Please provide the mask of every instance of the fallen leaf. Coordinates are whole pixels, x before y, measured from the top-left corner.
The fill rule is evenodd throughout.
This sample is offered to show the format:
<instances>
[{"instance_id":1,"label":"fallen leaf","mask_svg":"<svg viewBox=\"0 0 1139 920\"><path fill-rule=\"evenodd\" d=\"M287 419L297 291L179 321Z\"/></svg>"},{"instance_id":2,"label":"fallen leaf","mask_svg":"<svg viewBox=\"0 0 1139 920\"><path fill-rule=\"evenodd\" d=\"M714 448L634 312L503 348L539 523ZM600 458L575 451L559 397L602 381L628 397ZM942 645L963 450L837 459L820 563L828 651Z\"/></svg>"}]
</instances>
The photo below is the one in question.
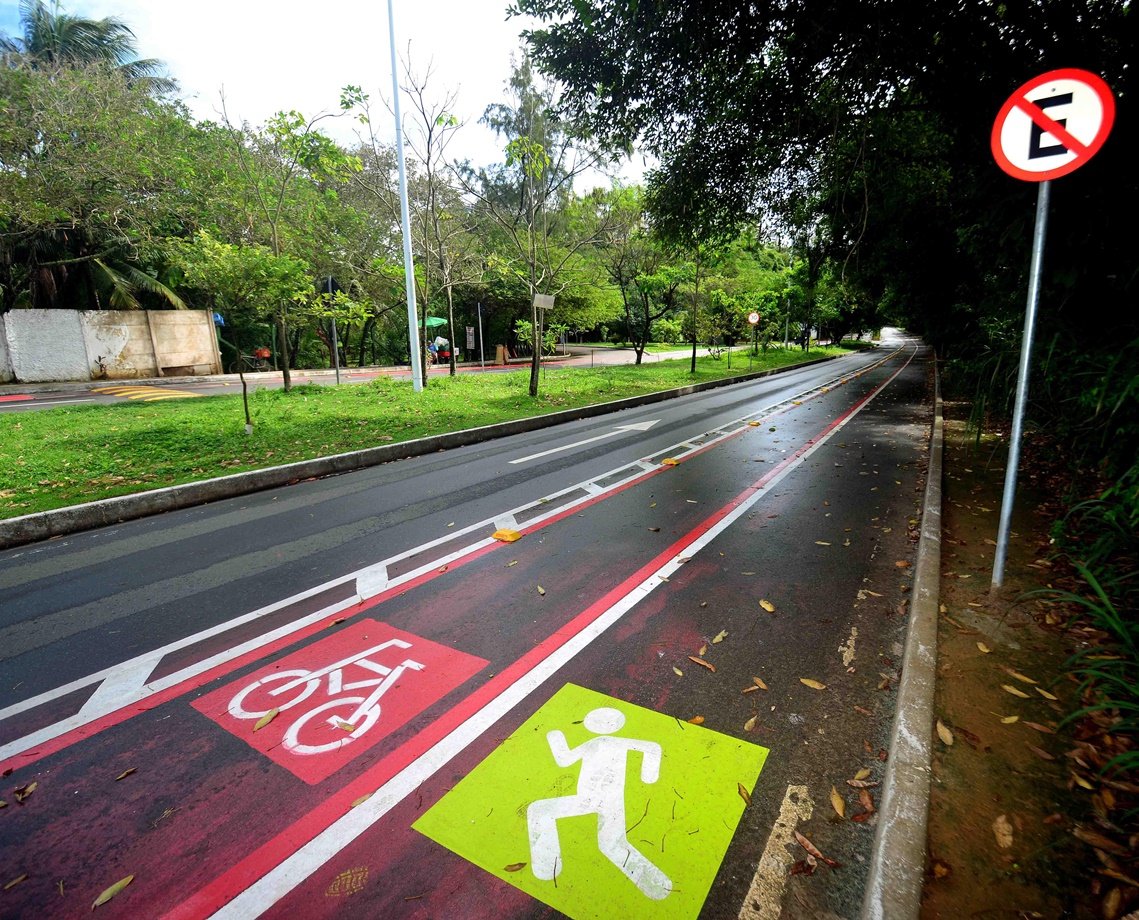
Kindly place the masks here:
<instances>
[{"instance_id":1,"label":"fallen leaf","mask_svg":"<svg viewBox=\"0 0 1139 920\"><path fill-rule=\"evenodd\" d=\"M895 566L899 568L907 568L911 567L911 562L904 560L899 560L895 562Z\"/></svg>"},{"instance_id":2,"label":"fallen leaf","mask_svg":"<svg viewBox=\"0 0 1139 920\"><path fill-rule=\"evenodd\" d=\"M135 773L137 768L132 767L124 771L114 778L116 782L121 780Z\"/></svg>"},{"instance_id":3,"label":"fallen leaf","mask_svg":"<svg viewBox=\"0 0 1139 920\"><path fill-rule=\"evenodd\" d=\"M793 834L797 842L812 856L822 861L832 868L837 868L841 866L838 862L823 855L821 851L807 838L796 829Z\"/></svg>"},{"instance_id":4,"label":"fallen leaf","mask_svg":"<svg viewBox=\"0 0 1139 920\"><path fill-rule=\"evenodd\" d=\"M362 795L356 799L351 803L350 807L353 808L357 807L365 802L370 799L373 793L369 793Z\"/></svg>"},{"instance_id":5,"label":"fallen leaf","mask_svg":"<svg viewBox=\"0 0 1139 920\"><path fill-rule=\"evenodd\" d=\"M951 867L948 864L941 860L934 860L931 867L934 878L939 879L944 878L950 875L952 871Z\"/></svg>"},{"instance_id":6,"label":"fallen leaf","mask_svg":"<svg viewBox=\"0 0 1139 920\"><path fill-rule=\"evenodd\" d=\"M866 593L871 596L876 597L881 597L885 595L866 589Z\"/></svg>"},{"instance_id":7,"label":"fallen leaf","mask_svg":"<svg viewBox=\"0 0 1139 920\"><path fill-rule=\"evenodd\" d=\"M1020 698L1029 698L1027 694L1017 688L1007 684L1002 684L1002 689L1011 694Z\"/></svg>"},{"instance_id":8,"label":"fallen leaf","mask_svg":"<svg viewBox=\"0 0 1139 920\"><path fill-rule=\"evenodd\" d=\"M839 818L845 818L845 801L832 784L830 799L833 808Z\"/></svg>"},{"instance_id":9,"label":"fallen leaf","mask_svg":"<svg viewBox=\"0 0 1139 920\"><path fill-rule=\"evenodd\" d=\"M1001 722L1004 724L1011 724L1017 722L1019 719L1019 715L1012 715L1010 716L1006 716L1001 718Z\"/></svg>"},{"instance_id":10,"label":"fallen leaf","mask_svg":"<svg viewBox=\"0 0 1139 920\"><path fill-rule=\"evenodd\" d=\"M737 783L737 789L738 793L743 800L746 806L751 804L751 796L747 789L743 785L742 783Z\"/></svg>"},{"instance_id":11,"label":"fallen leaf","mask_svg":"<svg viewBox=\"0 0 1139 920\"><path fill-rule=\"evenodd\" d=\"M134 875L128 875L107 888L96 898L91 909L94 909L106 903L126 888L134 880Z\"/></svg>"},{"instance_id":12,"label":"fallen leaf","mask_svg":"<svg viewBox=\"0 0 1139 920\"><path fill-rule=\"evenodd\" d=\"M1028 684L1036 684L1037 681L1013 669L1003 665L1001 669L1014 678Z\"/></svg>"},{"instance_id":13,"label":"fallen leaf","mask_svg":"<svg viewBox=\"0 0 1139 920\"><path fill-rule=\"evenodd\" d=\"M1035 754L1042 759L1048 761L1054 761L1056 760L1055 756L1037 746L1031 744L1027 744L1027 747Z\"/></svg>"},{"instance_id":14,"label":"fallen leaf","mask_svg":"<svg viewBox=\"0 0 1139 920\"><path fill-rule=\"evenodd\" d=\"M757 688L765 691L769 689L763 680L757 676L753 676L753 683Z\"/></svg>"},{"instance_id":15,"label":"fallen leaf","mask_svg":"<svg viewBox=\"0 0 1139 920\"><path fill-rule=\"evenodd\" d=\"M674 458L668 457L670 458L665 458L660 462L664 466L674 466L679 465L680 461Z\"/></svg>"},{"instance_id":16,"label":"fallen leaf","mask_svg":"<svg viewBox=\"0 0 1139 920\"><path fill-rule=\"evenodd\" d=\"M875 807L871 793L865 787L860 789L858 793L860 805L862 806L868 815L874 813Z\"/></svg>"},{"instance_id":17,"label":"fallen leaf","mask_svg":"<svg viewBox=\"0 0 1139 920\"><path fill-rule=\"evenodd\" d=\"M988 646L983 643L978 641L976 645L979 651L985 654L990 654L991 650Z\"/></svg>"},{"instance_id":18,"label":"fallen leaf","mask_svg":"<svg viewBox=\"0 0 1139 920\"><path fill-rule=\"evenodd\" d=\"M539 584L537 587L537 592L540 596L544 596L546 594L546 590Z\"/></svg>"},{"instance_id":19,"label":"fallen leaf","mask_svg":"<svg viewBox=\"0 0 1139 920\"><path fill-rule=\"evenodd\" d=\"M1007 817L1002 814L996 818L992 825L992 829L998 846L1003 849L1008 849L1012 847L1014 840L1013 829Z\"/></svg>"},{"instance_id":20,"label":"fallen leaf","mask_svg":"<svg viewBox=\"0 0 1139 920\"><path fill-rule=\"evenodd\" d=\"M715 673L716 669L715 666L701 658L694 656L688 656L689 660Z\"/></svg>"},{"instance_id":21,"label":"fallen leaf","mask_svg":"<svg viewBox=\"0 0 1139 920\"><path fill-rule=\"evenodd\" d=\"M356 726L351 723L343 721L338 721L335 726L348 733L352 733L355 729Z\"/></svg>"},{"instance_id":22,"label":"fallen leaf","mask_svg":"<svg viewBox=\"0 0 1139 920\"><path fill-rule=\"evenodd\" d=\"M954 742L954 737L952 732L939 718L936 723L936 729L938 736L946 746L952 746Z\"/></svg>"},{"instance_id":23,"label":"fallen leaf","mask_svg":"<svg viewBox=\"0 0 1139 920\"><path fill-rule=\"evenodd\" d=\"M1075 784L1088 791L1094 791L1094 785L1081 775L1072 772L1071 777Z\"/></svg>"},{"instance_id":24,"label":"fallen leaf","mask_svg":"<svg viewBox=\"0 0 1139 920\"><path fill-rule=\"evenodd\" d=\"M707 650L707 644L703 644L700 648L698 652L698 656L702 657L706 654Z\"/></svg>"},{"instance_id":25,"label":"fallen leaf","mask_svg":"<svg viewBox=\"0 0 1139 920\"><path fill-rule=\"evenodd\" d=\"M505 528L497 530L492 534L492 538L501 542L510 543L517 541L521 538L521 533L515 530Z\"/></svg>"},{"instance_id":26,"label":"fallen leaf","mask_svg":"<svg viewBox=\"0 0 1139 920\"><path fill-rule=\"evenodd\" d=\"M831 546L831 543L826 541L816 540L814 544L821 546Z\"/></svg>"},{"instance_id":27,"label":"fallen leaf","mask_svg":"<svg viewBox=\"0 0 1139 920\"><path fill-rule=\"evenodd\" d=\"M28 875L25 873L12 879L3 886L3 890L7 891L8 890L28 879Z\"/></svg>"},{"instance_id":28,"label":"fallen leaf","mask_svg":"<svg viewBox=\"0 0 1139 920\"><path fill-rule=\"evenodd\" d=\"M661 528L659 527L654 527L656 526L647 528L650 532L659 532Z\"/></svg>"},{"instance_id":29,"label":"fallen leaf","mask_svg":"<svg viewBox=\"0 0 1139 920\"><path fill-rule=\"evenodd\" d=\"M1078 827L1071 831L1077 838L1091 846L1111 854L1123 857L1129 856L1129 850L1115 841L1097 832Z\"/></svg>"},{"instance_id":30,"label":"fallen leaf","mask_svg":"<svg viewBox=\"0 0 1139 920\"><path fill-rule=\"evenodd\" d=\"M845 782L853 788L862 789L874 788L879 786L881 782L861 779L845 780Z\"/></svg>"},{"instance_id":31,"label":"fallen leaf","mask_svg":"<svg viewBox=\"0 0 1139 920\"><path fill-rule=\"evenodd\" d=\"M776 608L771 602L765 599L761 599L759 603L762 609L769 613L774 613Z\"/></svg>"},{"instance_id":32,"label":"fallen leaf","mask_svg":"<svg viewBox=\"0 0 1139 920\"><path fill-rule=\"evenodd\" d=\"M818 690L826 689L826 685L816 680L805 678L800 678L799 681L806 686L813 689Z\"/></svg>"},{"instance_id":33,"label":"fallen leaf","mask_svg":"<svg viewBox=\"0 0 1139 920\"><path fill-rule=\"evenodd\" d=\"M749 733L753 731L756 725L757 720L757 716L753 715L745 722L743 727L745 731Z\"/></svg>"},{"instance_id":34,"label":"fallen leaf","mask_svg":"<svg viewBox=\"0 0 1139 920\"><path fill-rule=\"evenodd\" d=\"M1034 689L1042 696L1047 699L1054 701L1058 700L1058 697L1045 690L1038 686L1034 686Z\"/></svg>"},{"instance_id":35,"label":"fallen leaf","mask_svg":"<svg viewBox=\"0 0 1139 920\"><path fill-rule=\"evenodd\" d=\"M516 862L508 865L504 867L504 871L511 872L515 872L519 871L528 864L525 862Z\"/></svg>"},{"instance_id":36,"label":"fallen leaf","mask_svg":"<svg viewBox=\"0 0 1139 920\"><path fill-rule=\"evenodd\" d=\"M712 638L712 643L717 644L723 641L728 635L727 631L721 630L717 635Z\"/></svg>"},{"instance_id":37,"label":"fallen leaf","mask_svg":"<svg viewBox=\"0 0 1139 920\"><path fill-rule=\"evenodd\" d=\"M758 692L760 688L754 685L750 685L746 687L741 691L744 695L745 694L753 692ZM0 807L4 807L1 804Z\"/></svg>"},{"instance_id":38,"label":"fallen leaf","mask_svg":"<svg viewBox=\"0 0 1139 920\"><path fill-rule=\"evenodd\" d=\"M702 725L706 719L702 715L698 715L686 720L691 724L698 725Z\"/></svg>"},{"instance_id":39,"label":"fallen leaf","mask_svg":"<svg viewBox=\"0 0 1139 920\"><path fill-rule=\"evenodd\" d=\"M266 726L271 722L279 715L280 711L279 707L274 707L274 708L265 713L254 725L253 730L254 732L258 731Z\"/></svg>"},{"instance_id":40,"label":"fallen leaf","mask_svg":"<svg viewBox=\"0 0 1139 920\"><path fill-rule=\"evenodd\" d=\"M1055 734L1055 730L1042 724L1030 721L1025 721L1023 724L1039 732L1047 734Z\"/></svg>"},{"instance_id":41,"label":"fallen leaf","mask_svg":"<svg viewBox=\"0 0 1139 920\"><path fill-rule=\"evenodd\" d=\"M673 665L673 670L675 674L679 677L683 677L683 672L678 668L674 666Z\"/></svg>"},{"instance_id":42,"label":"fallen leaf","mask_svg":"<svg viewBox=\"0 0 1139 920\"><path fill-rule=\"evenodd\" d=\"M18 787L14 790L14 797L17 803L21 803L31 795L38 787L38 781L33 781L22 786Z\"/></svg>"},{"instance_id":43,"label":"fallen leaf","mask_svg":"<svg viewBox=\"0 0 1139 920\"><path fill-rule=\"evenodd\" d=\"M512 561L508 563L505 567L512 567L518 564L518 560L512 560Z\"/></svg>"},{"instance_id":44,"label":"fallen leaf","mask_svg":"<svg viewBox=\"0 0 1139 920\"><path fill-rule=\"evenodd\" d=\"M871 775L871 771L867 768L861 768L856 772L854 779L857 780L865 780Z\"/></svg>"}]
</instances>

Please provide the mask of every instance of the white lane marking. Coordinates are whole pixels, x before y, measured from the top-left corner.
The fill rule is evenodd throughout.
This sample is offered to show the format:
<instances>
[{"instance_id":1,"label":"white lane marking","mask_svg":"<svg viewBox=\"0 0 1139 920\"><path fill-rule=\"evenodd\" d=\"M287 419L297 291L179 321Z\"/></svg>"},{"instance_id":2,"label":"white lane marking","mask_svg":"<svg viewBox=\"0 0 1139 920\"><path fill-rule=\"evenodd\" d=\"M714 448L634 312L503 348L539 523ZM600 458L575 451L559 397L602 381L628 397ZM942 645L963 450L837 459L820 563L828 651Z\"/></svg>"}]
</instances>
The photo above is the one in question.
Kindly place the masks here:
<instances>
[{"instance_id":1,"label":"white lane marking","mask_svg":"<svg viewBox=\"0 0 1139 920\"><path fill-rule=\"evenodd\" d=\"M793 834L798 824L809 820L813 813L813 804L807 785L790 785L787 789L776 820L739 913L739 920L778 920L781 914L784 892L794 858L793 853L787 849L795 844Z\"/></svg>"},{"instance_id":2,"label":"white lane marking","mask_svg":"<svg viewBox=\"0 0 1139 920\"><path fill-rule=\"evenodd\" d=\"M656 425L660 419L614 427L612 431L582 440L509 461L512 464L519 464L561 452L568 451L592 443L610 438L629 431L646 431Z\"/></svg>"},{"instance_id":3,"label":"white lane marking","mask_svg":"<svg viewBox=\"0 0 1139 920\"><path fill-rule=\"evenodd\" d=\"M709 529L678 550L675 557L639 583L588 626L550 654L461 725L377 789L367 800L345 814L244 890L211 916L217 920L250 920L260 916L381 819L387 813L464 750L653 591L679 570L682 564L692 558L741 517L799 467L873 401L909 364L912 357L854 410L746 498Z\"/></svg>"},{"instance_id":4,"label":"white lane marking","mask_svg":"<svg viewBox=\"0 0 1139 920\"><path fill-rule=\"evenodd\" d=\"M514 516L541 505L552 505L546 512L527 521L525 528L531 528L578 505L596 500L597 495L617 490L660 468L660 464L643 458L509 511L476 523L439 538L205 630L0 710L1 721L92 685L110 682L111 687L99 689L83 706L81 712L0 746L1 761L127 706L281 638L376 595L361 596L359 578L366 573L364 588L380 566L385 568L463 535L485 530L489 525L499 529L521 529ZM356 595L176 672L158 681L146 685L143 667L169 655L353 580L357 580ZM704 449L722 441L748 421L791 406L793 398L801 401L834 385L834 380L851 379L887 361L893 353L866 367L834 377L831 382L763 407L721 427L720 431L734 425L734 429L692 450ZM558 505L554 500L575 492L588 491L587 486L609 479L626 470L631 474L579 499ZM403 584L446 563L436 559L388 582L387 588ZM487 545L486 538L444 557L452 562ZM671 451L678 460L692 451L676 451L680 444L658 452L655 456L667 456Z\"/></svg>"}]
</instances>

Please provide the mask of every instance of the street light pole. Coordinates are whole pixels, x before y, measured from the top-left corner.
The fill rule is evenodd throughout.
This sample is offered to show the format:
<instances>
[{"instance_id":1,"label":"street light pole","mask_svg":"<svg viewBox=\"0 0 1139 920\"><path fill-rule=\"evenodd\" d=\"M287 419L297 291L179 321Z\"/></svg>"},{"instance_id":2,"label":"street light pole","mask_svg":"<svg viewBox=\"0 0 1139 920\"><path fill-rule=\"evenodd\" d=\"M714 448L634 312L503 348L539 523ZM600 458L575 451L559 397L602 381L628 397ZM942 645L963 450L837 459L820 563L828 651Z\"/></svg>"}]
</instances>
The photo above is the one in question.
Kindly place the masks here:
<instances>
[{"instance_id":1,"label":"street light pole","mask_svg":"<svg viewBox=\"0 0 1139 920\"><path fill-rule=\"evenodd\" d=\"M422 392L421 364L417 330L418 325L411 243L410 221L400 105L393 8L392 0L388 0L389 34L393 91L393 110L395 121L396 145L399 181L407 309L411 366L414 392Z\"/></svg>"}]
</instances>

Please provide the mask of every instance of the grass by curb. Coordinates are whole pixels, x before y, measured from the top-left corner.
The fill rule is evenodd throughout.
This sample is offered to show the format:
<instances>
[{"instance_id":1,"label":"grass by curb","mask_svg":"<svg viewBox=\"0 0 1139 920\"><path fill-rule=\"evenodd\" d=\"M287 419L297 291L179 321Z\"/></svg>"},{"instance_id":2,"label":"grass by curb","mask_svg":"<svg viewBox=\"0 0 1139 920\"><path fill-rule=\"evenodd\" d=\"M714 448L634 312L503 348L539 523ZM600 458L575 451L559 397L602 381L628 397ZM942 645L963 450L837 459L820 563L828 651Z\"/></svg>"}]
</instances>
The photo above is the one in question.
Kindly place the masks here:
<instances>
[{"instance_id":1,"label":"grass by curb","mask_svg":"<svg viewBox=\"0 0 1139 920\"><path fill-rule=\"evenodd\" d=\"M701 358L693 375L686 360L586 369L544 369L540 397L528 396L528 372L432 378L422 393L413 393L410 383L385 377L366 384L336 387L298 386L287 394L279 390L258 390L250 395L255 433L246 437L240 395L103 406L70 407L0 416L0 441L3 445L4 482L0 489L0 520L138 492L506 421L785 366L845 351L822 349L806 355L798 351L772 351L755 361L735 360L730 373L724 361Z\"/></svg>"}]
</instances>

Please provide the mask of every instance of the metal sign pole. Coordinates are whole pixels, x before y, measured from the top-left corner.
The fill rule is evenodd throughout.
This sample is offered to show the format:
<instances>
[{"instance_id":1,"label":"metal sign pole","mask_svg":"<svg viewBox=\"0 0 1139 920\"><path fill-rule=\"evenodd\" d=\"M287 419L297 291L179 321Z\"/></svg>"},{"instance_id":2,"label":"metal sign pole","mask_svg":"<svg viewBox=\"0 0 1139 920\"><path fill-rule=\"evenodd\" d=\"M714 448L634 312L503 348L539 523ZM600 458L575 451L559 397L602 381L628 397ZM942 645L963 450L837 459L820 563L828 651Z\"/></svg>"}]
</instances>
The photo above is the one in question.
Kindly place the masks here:
<instances>
[{"instance_id":1,"label":"metal sign pole","mask_svg":"<svg viewBox=\"0 0 1139 920\"><path fill-rule=\"evenodd\" d=\"M482 320L481 313L481 302L477 306L477 312L479 336L480 368L485 369L485 364L483 340Z\"/></svg>"},{"instance_id":2,"label":"metal sign pole","mask_svg":"<svg viewBox=\"0 0 1139 920\"><path fill-rule=\"evenodd\" d=\"M992 578L992 588L999 588L1003 581L1019 460L1023 421L1027 399L1031 354L1042 272L1042 259L1046 234L1051 182L1047 180L1039 183L1036 219L1033 240L1028 293L1010 441Z\"/></svg>"}]
</instances>

